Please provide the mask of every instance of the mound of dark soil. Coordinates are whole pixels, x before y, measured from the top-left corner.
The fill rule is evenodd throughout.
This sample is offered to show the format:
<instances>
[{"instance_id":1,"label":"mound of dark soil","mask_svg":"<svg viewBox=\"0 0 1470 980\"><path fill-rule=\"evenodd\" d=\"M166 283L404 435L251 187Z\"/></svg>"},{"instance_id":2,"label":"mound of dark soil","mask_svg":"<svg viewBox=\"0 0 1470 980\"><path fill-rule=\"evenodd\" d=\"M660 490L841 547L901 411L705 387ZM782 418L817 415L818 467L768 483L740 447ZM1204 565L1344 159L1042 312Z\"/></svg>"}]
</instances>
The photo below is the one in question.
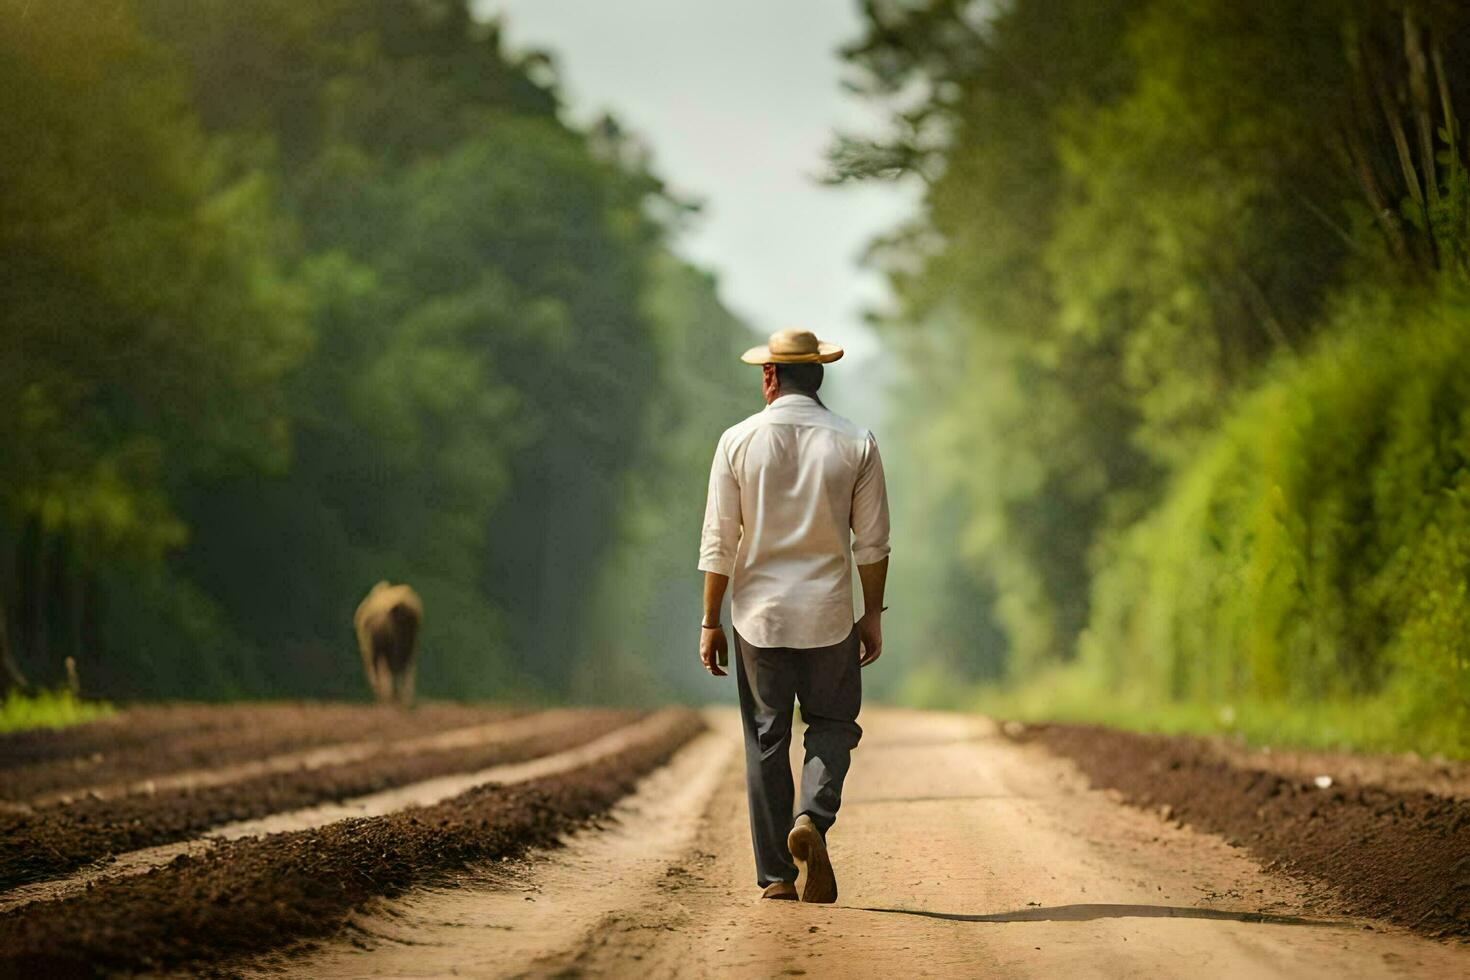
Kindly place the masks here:
<instances>
[{"instance_id":1,"label":"mound of dark soil","mask_svg":"<svg viewBox=\"0 0 1470 980\"><path fill-rule=\"evenodd\" d=\"M502 708L427 702L407 711L390 706L295 702L218 705L184 704L132 707L100 721L58 730L34 730L0 735L0 799L24 803L43 793L80 789L97 784L144 779L162 774L252 760L287 751L360 740L406 738L508 718L523 712Z\"/></svg>"},{"instance_id":2,"label":"mound of dark soil","mask_svg":"<svg viewBox=\"0 0 1470 980\"><path fill-rule=\"evenodd\" d=\"M437 805L382 817L341 821L322 829L229 843L199 859L181 859L152 873L103 884L76 898L26 907L0 917L0 977L86 976L112 972L169 970L277 947L300 938L326 935L343 926L347 912L376 896L393 895L414 884L432 882L471 863L518 856L531 848L554 845L559 836L604 812L705 726L698 715L689 711L667 736L566 774L516 785L482 787Z\"/></svg>"},{"instance_id":3,"label":"mound of dark soil","mask_svg":"<svg viewBox=\"0 0 1470 980\"><path fill-rule=\"evenodd\" d=\"M1026 727L1012 737L1037 742L1075 761L1095 787L1116 789L1130 803L1220 836L1256 855L1265 864L1328 885L1347 912L1387 920L1435 937L1470 938L1470 800L1423 791L1392 789L1368 784L1319 786L1295 773L1283 775L1260 768L1238 767L1223 759L1204 739L1140 734L1092 726L1044 725Z\"/></svg>"},{"instance_id":4,"label":"mound of dark soil","mask_svg":"<svg viewBox=\"0 0 1470 980\"><path fill-rule=\"evenodd\" d=\"M636 719L636 713L590 709L558 731L462 749L405 756L388 756L335 767L274 774L225 785L108 799L83 799L26 813L0 812L0 890L59 875L123 852L192 838L220 825L370 793L433 777L535 758L581 745Z\"/></svg>"}]
</instances>

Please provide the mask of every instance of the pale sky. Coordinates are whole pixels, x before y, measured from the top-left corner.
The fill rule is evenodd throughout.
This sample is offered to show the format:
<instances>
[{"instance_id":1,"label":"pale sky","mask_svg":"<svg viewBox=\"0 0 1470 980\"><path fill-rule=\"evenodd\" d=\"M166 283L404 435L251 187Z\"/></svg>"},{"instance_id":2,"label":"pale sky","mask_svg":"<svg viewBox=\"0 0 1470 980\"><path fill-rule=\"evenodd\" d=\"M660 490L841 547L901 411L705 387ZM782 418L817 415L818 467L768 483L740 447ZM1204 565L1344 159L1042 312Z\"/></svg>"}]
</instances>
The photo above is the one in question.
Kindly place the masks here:
<instances>
[{"instance_id":1,"label":"pale sky","mask_svg":"<svg viewBox=\"0 0 1470 980\"><path fill-rule=\"evenodd\" d=\"M874 131L881 119L840 89L841 64L836 49L861 31L855 0L497 0L479 0L480 14L503 17L508 46L513 50L544 49L553 55L571 120L582 124L608 110L653 149L655 170L678 195L704 201L705 211L676 246L686 257L717 274L723 301L762 334L791 325L805 327L846 346L855 362L874 351L876 344L860 318L862 309L886 297L881 277L858 268L857 257L871 237L898 224L913 209L914 191L890 184L835 189L817 183L834 129ZM863 372L862 364L850 363L844 373Z\"/></svg>"}]
</instances>

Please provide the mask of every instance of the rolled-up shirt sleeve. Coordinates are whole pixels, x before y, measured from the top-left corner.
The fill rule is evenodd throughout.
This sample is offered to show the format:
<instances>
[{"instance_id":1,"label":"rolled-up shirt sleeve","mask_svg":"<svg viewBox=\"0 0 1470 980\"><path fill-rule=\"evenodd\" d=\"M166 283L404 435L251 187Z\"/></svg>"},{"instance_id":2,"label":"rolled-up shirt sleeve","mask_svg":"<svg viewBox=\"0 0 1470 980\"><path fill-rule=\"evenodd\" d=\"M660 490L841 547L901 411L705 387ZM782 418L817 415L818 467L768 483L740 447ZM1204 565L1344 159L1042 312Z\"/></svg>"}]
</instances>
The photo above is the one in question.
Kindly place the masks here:
<instances>
[{"instance_id":1,"label":"rolled-up shirt sleeve","mask_svg":"<svg viewBox=\"0 0 1470 980\"><path fill-rule=\"evenodd\" d=\"M851 516L851 526L853 534L853 561L859 565L869 565L880 561L890 554L890 533L889 510L883 466L875 438L869 432L864 450L864 456L854 488Z\"/></svg>"},{"instance_id":2,"label":"rolled-up shirt sleeve","mask_svg":"<svg viewBox=\"0 0 1470 980\"><path fill-rule=\"evenodd\" d=\"M700 547L699 570L728 576L732 574L742 526L740 491L729 457L726 438L722 436L716 448L712 464Z\"/></svg>"}]
</instances>

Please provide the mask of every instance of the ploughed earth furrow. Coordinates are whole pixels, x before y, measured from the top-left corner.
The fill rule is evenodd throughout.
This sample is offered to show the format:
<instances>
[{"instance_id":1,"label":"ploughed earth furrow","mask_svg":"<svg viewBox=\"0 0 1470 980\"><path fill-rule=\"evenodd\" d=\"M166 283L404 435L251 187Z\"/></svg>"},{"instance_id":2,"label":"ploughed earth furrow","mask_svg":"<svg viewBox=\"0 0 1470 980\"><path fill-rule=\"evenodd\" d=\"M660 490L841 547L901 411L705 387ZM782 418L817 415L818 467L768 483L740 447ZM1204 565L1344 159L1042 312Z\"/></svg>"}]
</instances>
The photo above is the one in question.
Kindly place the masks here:
<instances>
[{"instance_id":1,"label":"ploughed earth furrow","mask_svg":"<svg viewBox=\"0 0 1470 980\"><path fill-rule=\"evenodd\" d=\"M1351 780L1306 778L1295 764L1283 773L1269 771L1256 753L1248 766L1232 763L1209 740L1180 736L1147 735L1092 726L1050 725L1007 727L1017 740L1036 741L1073 760L1095 787L1117 790L1127 803L1157 812L1165 819L1214 833L1251 851L1267 868L1284 870L1330 887L1332 898L1353 914L1380 918L1438 938L1470 938L1470 798ZM1418 773L1411 773L1389 785L1400 785Z\"/></svg>"},{"instance_id":2,"label":"ploughed earth furrow","mask_svg":"<svg viewBox=\"0 0 1470 980\"><path fill-rule=\"evenodd\" d=\"M515 733L543 732L567 723L569 709L527 713L477 725L417 736L379 738L300 749L210 768L175 771L141 780L100 783L81 789L41 794L26 804L12 804L0 807L22 812L58 803L70 804L79 799L109 799L130 795L154 795L160 791L195 790L276 774L343 766L385 755L411 756L470 747L511 737Z\"/></svg>"},{"instance_id":3,"label":"ploughed earth furrow","mask_svg":"<svg viewBox=\"0 0 1470 980\"><path fill-rule=\"evenodd\" d=\"M339 821L317 829L223 843L199 858L184 858L145 874L104 883L65 901L38 903L0 916L0 976L58 976L195 967L222 958L276 948L298 939L323 936L343 927L348 913L374 897L396 894L413 884L434 882L472 863L516 857L532 848L555 845L560 835L603 813L705 726L697 712L665 711L639 726L639 738L576 769L520 783L482 785L438 804L375 817Z\"/></svg>"},{"instance_id":4,"label":"ploughed earth furrow","mask_svg":"<svg viewBox=\"0 0 1470 980\"><path fill-rule=\"evenodd\" d=\"M501 707L429 702L406 711L390 706L298 702L221 705L172 705L129 708L101 721L62 730L38 730L0 735L0 800L27 804L38 797L80 793L98 785L136 782L166 774L225 766L306 748L375 739L387 742L507 719L521 712Z\"/></svg>"},{"instance_id":5,"label":"ploughed earth furrow","mask_svg":"<svg viewBox=\"0 0 1470 980\"><path fill-rule=\"evenodd\" d=\"M0 812L0 890L57 876L118 854L196 837L220 826L331 801L339 801L435 777L537 758L582 745L635 720L638 715L621 710L552 711L492 725L382 746L381 753L342 765L296 769L215 785L189 786L169 791L109 798L84 798L27 812ZM405 753L393 749L456 741L458 733L483 736L480 743L445 750Z\"/></svg>"}]
</instances>

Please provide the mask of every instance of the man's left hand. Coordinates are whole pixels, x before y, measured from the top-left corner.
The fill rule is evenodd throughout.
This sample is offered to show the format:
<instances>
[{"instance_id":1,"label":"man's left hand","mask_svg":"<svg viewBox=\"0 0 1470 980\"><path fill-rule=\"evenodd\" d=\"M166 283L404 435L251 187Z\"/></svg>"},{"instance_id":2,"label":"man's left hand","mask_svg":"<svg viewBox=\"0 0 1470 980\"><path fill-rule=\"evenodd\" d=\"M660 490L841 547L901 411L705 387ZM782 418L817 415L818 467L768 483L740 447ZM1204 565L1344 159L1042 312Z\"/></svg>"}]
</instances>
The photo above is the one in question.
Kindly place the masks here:
<instances>
[{"instance_id":1,"label":"man's left hand","mask_svg":"<svg viewBox=\"0 0 1470 980\"><path fill-rule=\"evenodd\" d=\"M719 666L720 660L728 660L728 643L722 627L715 629L701 629L699 648L700 658L705 668L713 675L718 677L727 676L726 671Z\"/></svg>"},{"instance_id":2,"label":"man's left hand","mask_svg":"<svg viewBox=\"0 0 1470 980\"><path fill-rule=\"evenodd\" d=\"M881 608L870 612L866 612L858 622L858 627L862 650L859 662L860 667L865 667L877 660L881 655L882 647Z\"/></svg>"}]
</instances>

